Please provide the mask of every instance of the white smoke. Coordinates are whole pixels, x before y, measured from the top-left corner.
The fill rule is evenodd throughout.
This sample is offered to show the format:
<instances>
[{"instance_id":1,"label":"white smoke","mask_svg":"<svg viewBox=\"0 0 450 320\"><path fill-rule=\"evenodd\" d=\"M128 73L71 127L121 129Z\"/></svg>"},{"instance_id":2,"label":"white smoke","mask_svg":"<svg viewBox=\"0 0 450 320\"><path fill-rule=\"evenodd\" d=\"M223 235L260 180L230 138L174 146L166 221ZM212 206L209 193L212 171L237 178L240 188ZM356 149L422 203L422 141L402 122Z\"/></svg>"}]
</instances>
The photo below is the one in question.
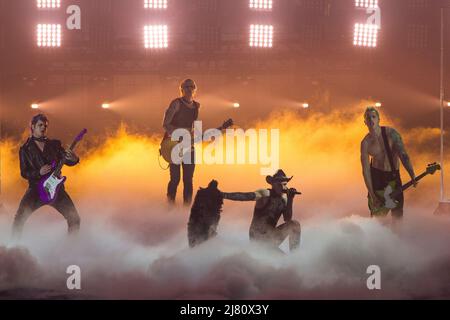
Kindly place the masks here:
<instances>
[{"instance_id":1,"label":"white smoke","mask_svg":"<svg viewBox=\"0 0 450 320\"><path fill-rule=\"evenodd\" d=\"M391 228L390 219L378 220L353 215L343 218L310 218L302 222L302 243L299 252L287 254L268 252L250 243L247 234L251 213L241 205L227 203L219 227L219 237L194 249L189 249L187 245L186 226L188 211L183 209L168 211L163 208L153 208L151 216L136 215L132 212L123 212L122 217L128 217L128 223L107 212L101 215L86 215L82 222L82 230L76 238L66 238L64 219L51 209L40 209L27 223L24 236L19 243L12 243L9 234L11 215L2 215L0 226L0 298L37 297L148 299L231 299L372 298L450 298L450 254L447 248L450 238L450 220L446 217L433 216L423 209L409 210L402 224ZM70 265L79 265L82 271L82 290L74 292L66 289L66 268ZM382 290L371 291L366 288L366 270L369 265L379 265L382 273ZM78 209L86 214L90 210L86 205ZM167 222L160 228L151 226L161 226L162 219ZM234 219L238 213L243 219ZM145 234L146 225L149 234Z\"/></svg>"}]
</instances>

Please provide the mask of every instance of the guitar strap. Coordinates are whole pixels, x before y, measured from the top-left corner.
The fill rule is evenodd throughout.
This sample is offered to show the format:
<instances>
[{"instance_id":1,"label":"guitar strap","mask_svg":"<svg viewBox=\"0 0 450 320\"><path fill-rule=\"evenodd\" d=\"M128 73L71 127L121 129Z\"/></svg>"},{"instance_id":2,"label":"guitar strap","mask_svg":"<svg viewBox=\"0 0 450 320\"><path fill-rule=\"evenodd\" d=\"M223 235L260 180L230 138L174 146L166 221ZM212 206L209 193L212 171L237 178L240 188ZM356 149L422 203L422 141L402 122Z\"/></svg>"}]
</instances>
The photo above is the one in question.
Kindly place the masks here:
<instances>
[{"instance_id":1,"label":"guitar strap","mask_svg":"<svg viewBox=\"0 0 450 320\"><path fill-rule=\"evenodd\" d=\"M381 127L382 135L384 143L384 145L388 158L389 161L392 174L395 176L397 175L396 172L393 159L392 151L389 145L389 144L386 131L386 127L382 126L384 127Z\"/></svg>"}]
</instances>

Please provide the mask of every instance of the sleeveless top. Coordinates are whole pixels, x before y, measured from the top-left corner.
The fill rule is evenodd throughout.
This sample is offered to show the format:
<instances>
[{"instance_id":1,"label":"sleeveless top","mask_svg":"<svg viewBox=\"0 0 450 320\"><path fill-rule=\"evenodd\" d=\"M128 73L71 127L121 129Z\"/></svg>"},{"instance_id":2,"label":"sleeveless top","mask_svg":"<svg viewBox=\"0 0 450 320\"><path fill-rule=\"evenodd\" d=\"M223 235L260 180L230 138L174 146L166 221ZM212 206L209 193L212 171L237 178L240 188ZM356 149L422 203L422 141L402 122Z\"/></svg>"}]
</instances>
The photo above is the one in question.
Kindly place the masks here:
<instances>
[{"instance_id":1,"label":"sleeveless top","mask_svg":"<svg viewBox=\"0 0 450 320\"><path fill-rule=\"evenodd\" d=\"M190 130L193 126L194 121L196 121L198 117L199 109L199 104L195 101L193 102L194 106L193 108L190 108L185 105L181 98L178 98L179 108L179 109L174 116L170 124L177 128L184 128Z\"/></svg>"}]
</instances>

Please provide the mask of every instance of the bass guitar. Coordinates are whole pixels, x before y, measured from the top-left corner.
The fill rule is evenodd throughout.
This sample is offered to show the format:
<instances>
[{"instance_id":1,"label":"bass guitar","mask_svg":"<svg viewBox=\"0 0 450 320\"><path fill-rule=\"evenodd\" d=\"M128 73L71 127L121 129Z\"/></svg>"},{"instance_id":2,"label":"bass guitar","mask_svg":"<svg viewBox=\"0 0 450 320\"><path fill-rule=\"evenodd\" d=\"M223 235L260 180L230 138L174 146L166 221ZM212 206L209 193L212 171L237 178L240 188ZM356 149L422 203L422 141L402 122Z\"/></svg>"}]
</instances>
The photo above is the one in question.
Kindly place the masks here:
<instances>
[{"instance_id":1,"label":"bass guitar","mask_svg":"<svg viewBox=\"0 0 450 320\"><path fill-rule=\"evenodd\" d=\"M376 195L377 195L383 204L380 206L375 206L371 197L369 195L369 208L373 216L383 216L387 215L390 210L397 208L399 202L395 200L396 197L409 188L417 182L423 178L428 175L433 175L437 170L441 170L441 166L437 163L433 163L428 165L425 172L416 177L415 180L412 180L402 186L398 187L396 180L392 181L382 190L375 190Z\"/></svg>"}]
</instances>

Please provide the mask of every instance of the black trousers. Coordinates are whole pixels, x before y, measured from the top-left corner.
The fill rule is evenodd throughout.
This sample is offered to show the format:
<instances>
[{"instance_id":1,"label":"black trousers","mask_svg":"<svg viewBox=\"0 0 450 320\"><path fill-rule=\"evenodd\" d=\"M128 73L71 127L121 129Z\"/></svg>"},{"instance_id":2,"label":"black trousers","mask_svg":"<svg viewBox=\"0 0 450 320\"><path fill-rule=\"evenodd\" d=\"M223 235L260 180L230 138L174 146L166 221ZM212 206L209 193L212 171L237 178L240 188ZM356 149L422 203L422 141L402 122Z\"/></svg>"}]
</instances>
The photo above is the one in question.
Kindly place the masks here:
<instances>
[{"instance_id":1,"label":"black trousers","mask_svg":"<svg viewBox=\"0 0 450 320\"><path fill-rule=\"evenodd\" d=\"M39 198L37 187L29 187L27 190L21 201L14 220L13 227L13 232L15 236L20 236L26 221L34 211L45 205ZM80 218L72 200L67 193L64 188L59 190L56 200L49 205L56 209L66 219L68 226L68 232L71 233L78 231L80 227Z\"/></svg>"},{"instance_id":2,"label":"black trousers","mask_svg":"<svg viewBox=\"0 0 450 320\"><path fill-rule=\"evenodd\" d=\"M389 172L383 171L373 167L371 167L371 173L372 185L375 191L378 190L382 190L388 186L391 181L396 181L396 187L401 189L402 183L399 171ZM394 199L399 202L397 207L391 210L392 216L396 218L402 218L403 216L404 196L402 192Z\"/></svg>"},{"instance_id":3,"label":"black trousers","mask_svg":"<svg viewBox=\"0 0 450 320\"><path fill-rule=\"evenodd\" d=\"M181 173L181 166L183 170L183 196L184 204L190 205L192 201L193 189L193 178L195 167L195 163L190 164L186 164L182 163L181 165L174 164L170 164L170 180L168 184L167 191L167 197L170 202L175 202L176 195L178 186L180 181Z\"/></svg>"}]
</instances>

